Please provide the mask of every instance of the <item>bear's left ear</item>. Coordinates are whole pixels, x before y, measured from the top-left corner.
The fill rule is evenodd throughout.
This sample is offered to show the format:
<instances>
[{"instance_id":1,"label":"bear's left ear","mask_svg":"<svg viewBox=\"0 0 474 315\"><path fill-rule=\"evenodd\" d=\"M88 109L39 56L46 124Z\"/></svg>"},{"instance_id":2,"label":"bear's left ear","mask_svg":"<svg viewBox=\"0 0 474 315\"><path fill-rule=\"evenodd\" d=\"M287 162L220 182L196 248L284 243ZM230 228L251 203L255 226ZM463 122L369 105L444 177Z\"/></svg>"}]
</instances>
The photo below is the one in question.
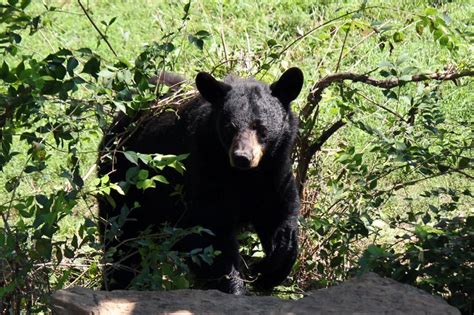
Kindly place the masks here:
<instances>
[{"instance_id":1,"label":"bear's left ear","mask_svg":"<svg viewBox=\"0 0 474 315\"><path fill-rule=\"evenodd\" d=\"M196 82L196 86L198 90L205 100L209 102L214 105L222 103L227 93L231 88L231 86L223 82L217 80L210 74L205 72L201 72L197 74L195 82Z\"/></svg>"},{"instance_id":2,"label":"bear's left ear","mask_svg":"<svg viewBox=\"0 0 474 315\"><path fill-rule=\"evenodd\" d=\"M288 109L290 102L294 100L299 94L301 90L303 83L303 72L298 68L294 67L289 69L283 73L279 80L270 85L270 87L273 96L277 97L284 106Z\"/></svg>"}]
</instances>

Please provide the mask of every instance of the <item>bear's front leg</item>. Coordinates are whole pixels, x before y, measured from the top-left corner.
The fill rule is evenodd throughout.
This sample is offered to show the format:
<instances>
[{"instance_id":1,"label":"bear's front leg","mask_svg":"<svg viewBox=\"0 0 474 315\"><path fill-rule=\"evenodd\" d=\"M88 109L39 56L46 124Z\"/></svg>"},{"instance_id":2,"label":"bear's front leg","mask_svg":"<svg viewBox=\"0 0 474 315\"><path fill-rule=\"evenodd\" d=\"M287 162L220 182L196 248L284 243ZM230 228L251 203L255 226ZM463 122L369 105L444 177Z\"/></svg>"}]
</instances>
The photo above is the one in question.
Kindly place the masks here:
<instances>
[{"instance_id":1,"label":"bear's front leg","mask_svg":"<svg viewBox=\"0 0 474 315\"><path fill-rule=\"evenodd\" d=\"M253 273L257 276L257 280L254 282L254 286L259 289L266 290L270 290L284 281L290 272L297 258L298 246L298 229L297 216L289 218L277 226L272 227L266 226L255 227L266 255L265 258L253 266Z\"/></svg>"},{"instance_id":2,"label":"bear's front leg","mask_svg":"<svg viewBox=\"0 0 474 315\"><path fill-rule=\"evenodd\" d=\"M290 272L297 258L298 246L298 220L300 204L295 182L293 177L290 173L285 176L280 177L285 179L281 185L276 185L277 191L267 191L274 197L270 198L268 196L265 200L269 201L259 214L253 219L253 224L259 237L266 256L258 263L253 268L253 273L259 276L253 286L265 290L269 290L283 282Z\"/></svg>"}]
</instances>

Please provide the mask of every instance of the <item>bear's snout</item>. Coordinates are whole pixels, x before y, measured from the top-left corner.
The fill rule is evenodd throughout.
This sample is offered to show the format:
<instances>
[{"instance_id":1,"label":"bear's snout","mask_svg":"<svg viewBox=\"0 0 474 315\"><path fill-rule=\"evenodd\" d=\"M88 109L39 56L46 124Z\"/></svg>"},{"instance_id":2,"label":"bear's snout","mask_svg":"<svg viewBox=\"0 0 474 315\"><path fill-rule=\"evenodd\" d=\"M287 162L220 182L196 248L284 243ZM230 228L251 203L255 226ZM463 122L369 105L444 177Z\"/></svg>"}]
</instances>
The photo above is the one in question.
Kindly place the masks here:
<instances>
[{"instance_id":1,"label":"bear's snout","mask_svg":"<svg viewBox=\"0 0 474 315\"><path fill-rule=\"evenodd\" d=\"M243 169L251 168L250 167L252 159L250 152L244 151L239 150L234 152L231 159L231 164L235 167Z\"/></svg>"},{"instance_id":2,"label":"bear's snout","mask_svg":"<svg viewBox=\"0 0 474 315\"><path fill-rule=\"evenodd\" d=\"M259 141L256 131L251 129L247 129L242 131L235 135L232 142L229 152L230 163L232 167L235 167L241 169L248 169L255 168L258 166L263 155L263 145Z\"/></svg>"}]
</instances>

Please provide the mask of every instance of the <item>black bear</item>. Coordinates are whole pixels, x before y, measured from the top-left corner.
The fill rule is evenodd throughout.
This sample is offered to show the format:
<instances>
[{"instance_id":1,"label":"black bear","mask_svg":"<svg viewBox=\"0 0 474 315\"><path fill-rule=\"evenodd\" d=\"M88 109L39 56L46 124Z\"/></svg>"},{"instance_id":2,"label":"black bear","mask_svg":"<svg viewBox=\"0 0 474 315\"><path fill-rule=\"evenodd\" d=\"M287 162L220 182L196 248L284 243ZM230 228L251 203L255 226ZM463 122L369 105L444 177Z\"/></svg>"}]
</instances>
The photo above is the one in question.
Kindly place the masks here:
<instances>
[{"instance_id":1,"label":"black bear","mask_svg":"<svg viewBox=\"0 0 474 315\"><path fill-rule=\"evenodd\" d=\"M290 156L298 129L298 122L290 107L290 103L298 96L303 84L303 73L297 68L290 68L277 81L269 85L251 78L245 79L229 76L223 81L219 81L209 74L201 71L196 77L195 82L199 95L176 107L176 111L165 111L143 121L117 145L116 137L136 120L123 115L118 115L101 143L100 152L107 152L114 142L115 150L112 159L101 153L99 160L99 176L109 174L111 182L124 182L127 170L134 165L120 152L129 151L180 155L190 153L184 161L186 170L183 176L170 172L164 174L173 185L162 185L152 189L140 190L132 186L122 195L112 192L113 204L104 198L99 198L100 232L105 234L107 218L119 215L124 204L131 209L135 201L140 206L132 211L122 227L120 238L106 244L106 248L119 245L124 249L124 240L133 238L151 226L157 230L164 222L179 227L201 226L212 231L214 235L192 235L180 242L180 250L189 250L211 246L221 253L215 257L212 266L204 264L190 266L196 278L205 280L208 288L215 288L227 293L242 294L246 291L240 271L240 260L237 236L242 227L252 226L259 238L266 256L252 267L257 278L253 285L264 290L270 289L279 284L287 277L296 259L298 246L297 236L298 232L299 198L292 170ZM104 278L108 289L126 289L134 276L134 265L139 264L139 257L133 255L122 261L123 268L118 268ZM184 189L181 203L171 196L175 184L181 184Z\"/></svg>"}]
</instances>

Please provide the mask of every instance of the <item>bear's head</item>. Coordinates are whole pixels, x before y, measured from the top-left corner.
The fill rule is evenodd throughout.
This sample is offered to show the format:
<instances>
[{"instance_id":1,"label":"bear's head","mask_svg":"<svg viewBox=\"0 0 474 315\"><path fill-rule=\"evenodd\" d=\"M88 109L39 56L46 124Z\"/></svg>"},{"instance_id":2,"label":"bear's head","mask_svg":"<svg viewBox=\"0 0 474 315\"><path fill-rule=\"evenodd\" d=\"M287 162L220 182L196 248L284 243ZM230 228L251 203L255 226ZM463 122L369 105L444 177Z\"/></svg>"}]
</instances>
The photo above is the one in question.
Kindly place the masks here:
<instances>
[{"instance_id":1,"label":"bear's head","mask_svg":"<svg viewBox=\"0 0 474 315\"><path fill-rule=\"evenodd\" d=\"M293 117L291 111L290 104L299 94L303 84L303 74L299 68L289 68L277 81L270 85L265 84L257 80L228 77L223 82L217 80L209 74L204 72L199 73L196 78L197 89L205 100L212 104L213 111L215 112L217 133L221 143L228 154L230 165L240 169L249 169L256 168L265 156L275 151L280 144L284 142L289 132L296 132L296 130L291 130L290 121Z\"/></svg>"}]
</instances>

